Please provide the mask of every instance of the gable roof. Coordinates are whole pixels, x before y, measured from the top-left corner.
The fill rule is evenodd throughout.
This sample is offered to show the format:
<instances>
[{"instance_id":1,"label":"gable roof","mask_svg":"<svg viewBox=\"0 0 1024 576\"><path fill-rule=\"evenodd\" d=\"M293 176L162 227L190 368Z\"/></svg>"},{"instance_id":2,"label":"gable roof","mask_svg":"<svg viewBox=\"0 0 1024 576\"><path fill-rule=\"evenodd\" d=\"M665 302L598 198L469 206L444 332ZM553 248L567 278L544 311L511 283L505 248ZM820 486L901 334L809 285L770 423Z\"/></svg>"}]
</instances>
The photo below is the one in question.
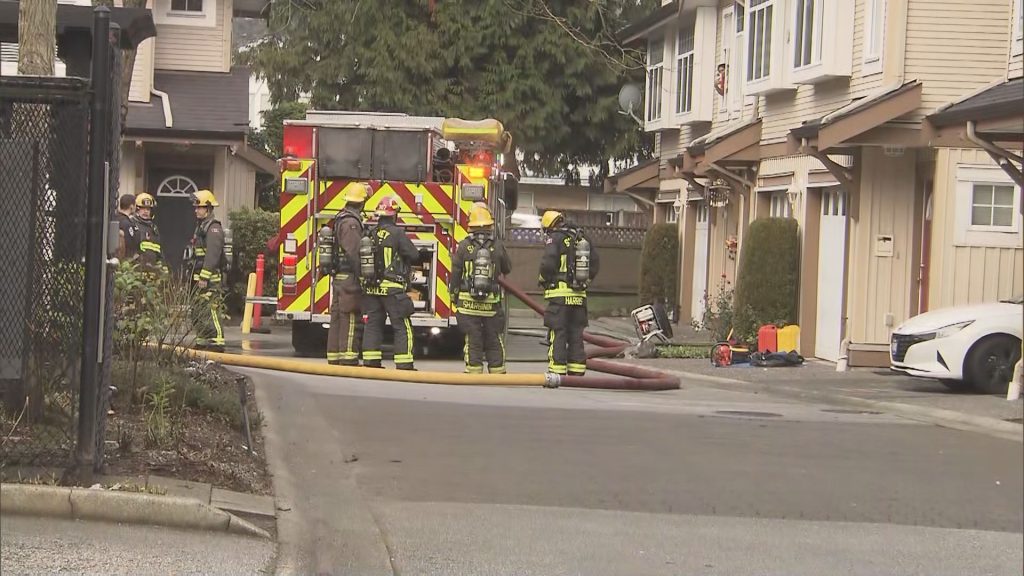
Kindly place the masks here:
<instances>
[{"instance_id":1,"label":"gable roof","mask_svg":"<svg viewBox=\"0 0 1024 576\"><path fill-rule=\"evenodd\" d=\"M245 67L233 67L229 73L158 71L154 74L154 88L167 94L171 114L169 121L165 115L163 98L154 94L149 104L129 103L126 132L130 135L189 135L195 137L207 137L236 138L246 135L249 126L248 103L249 69Z\"/></svg>"}]
</instances>

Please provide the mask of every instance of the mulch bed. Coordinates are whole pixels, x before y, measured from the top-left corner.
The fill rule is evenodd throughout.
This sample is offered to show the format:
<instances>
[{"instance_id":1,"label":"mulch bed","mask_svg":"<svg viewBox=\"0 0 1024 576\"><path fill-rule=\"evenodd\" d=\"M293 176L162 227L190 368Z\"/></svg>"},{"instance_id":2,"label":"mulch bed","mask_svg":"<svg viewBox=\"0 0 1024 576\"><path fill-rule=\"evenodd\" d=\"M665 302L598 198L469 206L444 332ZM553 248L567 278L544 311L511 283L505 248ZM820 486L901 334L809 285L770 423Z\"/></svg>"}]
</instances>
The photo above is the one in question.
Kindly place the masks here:
<instances>
[{"instance_id":1,"label":"mulch bed","mask_svg":"<svg viewBox=\"0 0 1024 576\"><path fill-rule=\"evenodd\" d=\"M219 412L197 407L183 406L175 417L169 440L158 446L147 440L146 412L139 407L123 408L118 400L114 401L114 414L108 416L106 453L104 473L110 475L137 476L151 474L210 484L219 488L262 495L272 495L272 485L266 465L260 417L255 403L252 381L244 377L253 451L247 450L245 433L242 428L239 383L240 376L216 364L207 364L194 371L194 381L208 389L211 394L224 398ZM237 410L237 414L229 417L222 412Z\"/></svg>"}]
</instances>

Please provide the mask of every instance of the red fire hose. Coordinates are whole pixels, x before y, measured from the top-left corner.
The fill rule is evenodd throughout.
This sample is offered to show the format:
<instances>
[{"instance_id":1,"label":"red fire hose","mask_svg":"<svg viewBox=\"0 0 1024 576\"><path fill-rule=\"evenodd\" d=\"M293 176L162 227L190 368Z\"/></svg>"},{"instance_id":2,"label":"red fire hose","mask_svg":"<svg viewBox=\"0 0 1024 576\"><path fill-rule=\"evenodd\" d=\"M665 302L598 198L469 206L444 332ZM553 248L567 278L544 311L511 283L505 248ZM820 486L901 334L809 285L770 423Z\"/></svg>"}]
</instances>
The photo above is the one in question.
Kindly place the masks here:
<instances>
[{"instance_id":1,"label":"red fire hose","mask_svg":"<svg viewBox=\"0 0 1024 576\"><path fill-rule=\"evenodd\" d=\"M679 379L657 371L635 366L624 365L599 358L615 358L629 347L629 343L616 339L584 332L584 340L594 346L587 349L587 368L610 375L581 377L577 376L562 376L560 386L586 388L653 391L679 389L680 385ZM507 282L505 278L500 278L499 283L510 294L514 296L543 317L544 310L542 306L517 287Z\"/></svg>"}]
</instances>

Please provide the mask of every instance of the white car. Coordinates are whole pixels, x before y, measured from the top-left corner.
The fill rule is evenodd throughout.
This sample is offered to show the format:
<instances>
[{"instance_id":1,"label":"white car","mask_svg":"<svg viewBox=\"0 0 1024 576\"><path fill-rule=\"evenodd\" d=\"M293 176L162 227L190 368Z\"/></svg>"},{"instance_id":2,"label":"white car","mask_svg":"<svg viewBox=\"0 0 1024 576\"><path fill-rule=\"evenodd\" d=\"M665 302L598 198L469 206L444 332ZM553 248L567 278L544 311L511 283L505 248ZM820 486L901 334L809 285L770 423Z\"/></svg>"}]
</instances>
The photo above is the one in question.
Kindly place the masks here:
<instances>
[{"instance_id":1,"label":"white car","mask_svg":"<svg viewBox=\"0 0 1024 576\"><path fill-rule=\"evenodd\" d=\"M952 307L927 312L911 318L896 328L891 337L891 369L913 376L939 379L950 388L958 391L973 388L986 393L1004 394L1013 374L1014 365L1021 357L1022 326L1024 322L1024 298L1017 297L995 303Z\"/></svg>"}]
</instances>

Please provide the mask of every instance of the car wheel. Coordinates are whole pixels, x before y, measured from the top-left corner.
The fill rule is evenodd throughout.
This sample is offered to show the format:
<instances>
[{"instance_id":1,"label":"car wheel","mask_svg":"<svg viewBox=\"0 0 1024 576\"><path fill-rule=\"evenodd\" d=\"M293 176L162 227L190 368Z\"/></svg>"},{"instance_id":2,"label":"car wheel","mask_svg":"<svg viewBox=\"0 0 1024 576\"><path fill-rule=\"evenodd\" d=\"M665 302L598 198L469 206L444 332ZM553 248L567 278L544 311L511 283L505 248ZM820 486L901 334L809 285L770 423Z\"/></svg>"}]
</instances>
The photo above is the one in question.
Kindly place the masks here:
<instances>
[{"instance_id":1,"label":"car wheel","mask_svg":"<svg viewBox=\"0 0 1024 576\"><path fill-rule=\"evenodd\" d=\"M952 392L961 393L969 391L973 389L972 383L962 380L956 380L944 379L939 381Z\"/></svg>"},{"instance_id":2,"label":"car wheel","mask_svg":"<svg viewBox=\"0 0 1024 576\"><path fill-rule=\"evenodd\" d=\"M985 338L975 344L969 351L965 365L967 380L978 390L988 394L1004 394L1012 377L1014 366L1021 357L1021 342L1014 337L1006 335L994 335Z\"/></svg>"}]
</instances>

